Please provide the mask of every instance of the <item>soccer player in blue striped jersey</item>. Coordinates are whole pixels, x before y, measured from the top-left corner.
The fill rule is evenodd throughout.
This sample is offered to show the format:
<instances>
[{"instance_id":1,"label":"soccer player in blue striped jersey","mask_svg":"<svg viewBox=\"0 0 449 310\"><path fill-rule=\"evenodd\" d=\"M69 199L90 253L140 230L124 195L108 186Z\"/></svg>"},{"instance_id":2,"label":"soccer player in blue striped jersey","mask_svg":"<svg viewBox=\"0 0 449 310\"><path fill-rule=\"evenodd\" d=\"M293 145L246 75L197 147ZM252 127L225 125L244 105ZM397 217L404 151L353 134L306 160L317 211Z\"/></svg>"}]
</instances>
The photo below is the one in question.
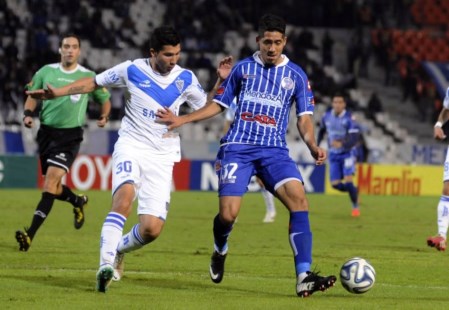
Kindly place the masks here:
<instances>
[{"instance_id":1,"label":"soccer player in blue striped jersey","mask_svg":"<svg viewBox=\"0 0 449 310\"><path fill-rule=\"evenodd\" d=\"M208 118L218 114L230 106L234 98L237 97L237 107L234 119L227 133L221 140L221 144L216 161L216 168L219 181L219 213L214 220L214 251L211 258L210 275L213 282L221 283L224 273L224 265L228 250L228 239L239 212L242 198L253 175L257 175L262 181L267 189L277 197L290 212L289 237L294 256L297 283L296 292L299 297L307 297L319 290L323 291L335 284L336 276L321 276L311 271L312 253L312 234L310 230L308 206L301 175L295 163L289 156L285 137L292 106L296 108L297 128L318 166L326 160L326 152L316 145L313 122L314 98L306 75L300 67L289 60L282 52L286 44L285 23L282 18L268 14L260 19L257 40L259 51L236 64L227 78L218 89L214 98L205 107L186 115L177 117L168 109L161 109L158 114L160 121L169 124L171 129L187 123Z\"/></svg>"},{"instance_id":2,"label":"soccer player in blue striped jersey","mask_svg":"<svg viewBox=\"0 0 449 310\"><path fill-rule=\"evenodd\" d=\"M434 247L439 251L445 251L447 246L446 238L449 225L449 146L444 163L443 184L442 194L437 207L437 217L438 235L427 237L427 243L429 247ZM443 103L443 107L434 126L434 138L441 141L445 140L447 137L447 133L443 129L443 125L449 120L449 88L447 88L445 97Z\"/></svg>"},{"instance_id":3,"label":"soccer player in blue striped jersey","mask_svg":"<svg viewBox=\"0 0 449 310\"><path fill-rule=\"evenodd\" d=\"M332 109L328 110L322 118L317 140L319 146L326 132L328 139L329 167L331 186L339 191L348 192L352 203L352 216L356 217L360 216L360 211L358 203L358 190L353 181L353 176L355 173L356 159L354 155L354 147L357 143L360 133L360 128L353 118L350 112L346 110L346 102L343 94L335 94L332 99Z\"/></svg>"}]
</instances>

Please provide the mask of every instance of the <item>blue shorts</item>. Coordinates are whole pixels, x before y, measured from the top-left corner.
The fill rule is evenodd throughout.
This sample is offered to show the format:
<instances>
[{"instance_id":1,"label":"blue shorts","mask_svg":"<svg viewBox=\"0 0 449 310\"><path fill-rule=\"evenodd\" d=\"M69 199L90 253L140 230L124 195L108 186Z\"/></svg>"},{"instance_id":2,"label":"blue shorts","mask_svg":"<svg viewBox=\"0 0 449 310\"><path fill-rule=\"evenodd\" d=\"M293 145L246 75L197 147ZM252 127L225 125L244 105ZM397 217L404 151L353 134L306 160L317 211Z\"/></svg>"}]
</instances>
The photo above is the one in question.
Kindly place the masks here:
<instances>
[{"instance_id":1,"label":"blue shorts","mask_svg":"<svg viewBox=\"0 0 449 310\"><path fill-rule=\"evenodd\" d=\"M256 174L264 184L266 189L272 193L282 185L291 180L296 180L304 182L295 162L291 159L288 153L288 149L273 147L265 147L242 144L227 144L220 147L217 157L215 165L219 186L219 196L242 196L247 192L251 177Z\"/></svg>"},{"instance_id":2,"label":"blue shorts","mask_svg":"<svg viewBox=\"0 0 449 310\"><path fill-rule=\"evenodd\" d=\"M336 181L343 180L345 176L350 176L355 174L355 162L356 164L355 158L351 152L339 154L329 154L329 162L330 180L331 182Z\"/></svg>"}]
</instances>

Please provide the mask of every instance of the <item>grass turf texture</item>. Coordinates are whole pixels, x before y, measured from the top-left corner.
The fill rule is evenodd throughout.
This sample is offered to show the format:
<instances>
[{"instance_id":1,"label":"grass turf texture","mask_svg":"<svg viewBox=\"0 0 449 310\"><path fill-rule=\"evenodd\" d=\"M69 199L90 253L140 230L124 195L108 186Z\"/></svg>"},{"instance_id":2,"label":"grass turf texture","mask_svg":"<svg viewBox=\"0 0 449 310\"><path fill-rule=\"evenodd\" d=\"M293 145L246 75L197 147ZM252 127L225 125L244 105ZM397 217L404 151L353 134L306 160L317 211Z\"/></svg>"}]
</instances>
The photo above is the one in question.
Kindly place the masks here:
<instances>
[{"instance_id":1,"label":"grass turf texture","mask_svg":"<svg viewBox=\"0 0 449 310\"><path fill-rule=\"evenodd\" d=\"M110 207L110 192L88 191L89 200L84 227L78 231L74 230L72 208L67 204L56 200L51 214L39 231L28 252L19 252L14 236L15 231L29 224L40 194L38 190L4 190L0 191L1 211L1 235L0 304L2 309L179 309L298 309L447 309L449 302L448 255L427 247L425 239L436 232L436 205L439 197L388 197L362 196L362 217L353 219L350 215L349 199L345 196L308 195L311 207L310 217L314 238L313 265L325 275L332 274L339 276L340 266L350 257L359 256L369 259L377 273L375 288L363 295L354 295L345 291L339 281L335 287L324 293L318 292L308 299L296 298L293 259L287 236L288 214L277 200L278 215L274 223L263 224L264 207L262 197L258 192L245 195L242 209L230 239L230 248L223 282L217 286L209 280L208 269L212 247L212 220L217 210L217 198L215 193L191 192L173 192L170 214L163 233L156 242L140 250L126 255L123 281L112 283L106 295L94 290L99 253L99 236L103 220ZM126 233L137 221L134 208L125 228Z\"/></svg>"}]
</instances>

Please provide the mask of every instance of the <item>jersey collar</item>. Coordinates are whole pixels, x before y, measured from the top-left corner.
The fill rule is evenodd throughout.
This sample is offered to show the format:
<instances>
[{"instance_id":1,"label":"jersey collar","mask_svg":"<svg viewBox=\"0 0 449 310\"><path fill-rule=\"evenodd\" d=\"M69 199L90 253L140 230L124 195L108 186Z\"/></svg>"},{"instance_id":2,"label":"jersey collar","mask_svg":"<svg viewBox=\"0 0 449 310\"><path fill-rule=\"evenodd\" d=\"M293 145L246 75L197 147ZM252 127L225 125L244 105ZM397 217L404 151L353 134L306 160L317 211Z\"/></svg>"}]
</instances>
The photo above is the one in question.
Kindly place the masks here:
<instances>
[{"instance_id":1,"label":"jersey collar","mask_svg":"<svg viewBox=\"0 0 449 310\"><path fill-rule=\"evenodd\" d=\"M77 66L72 70L65 70L62 65L63 64L59 63L59 68L63 73L70 74L76 72L79 68L79 64L77 64Z\"/></svg>"},{"instance_id":2,"label":"jersey collar","mask_svg":"<svg viewBox=\"0 0 449 310\"><path fill-rule=\"evenodd\" d=\"M263 66L265 66L265 65L260 56L260 51L256 51L253 55L254 60L258 63ZM276 67L285 66L288 62L289 61L288 57L284 54L281 55L281 56L283 59L281 63L275 66Z\"/></svg>"},{"instance_id":3,"label":"jersey collar","mask_svg":"<svg viewBox=\"0 0 449 310\"><path fill-rule=\"evenodd\" d=\"M346 109L345 109L337 116L334 111L335 110L331 110L331 113L335 116L340 118L344 117L346 113Z\"/></svg>"}]
</instances>

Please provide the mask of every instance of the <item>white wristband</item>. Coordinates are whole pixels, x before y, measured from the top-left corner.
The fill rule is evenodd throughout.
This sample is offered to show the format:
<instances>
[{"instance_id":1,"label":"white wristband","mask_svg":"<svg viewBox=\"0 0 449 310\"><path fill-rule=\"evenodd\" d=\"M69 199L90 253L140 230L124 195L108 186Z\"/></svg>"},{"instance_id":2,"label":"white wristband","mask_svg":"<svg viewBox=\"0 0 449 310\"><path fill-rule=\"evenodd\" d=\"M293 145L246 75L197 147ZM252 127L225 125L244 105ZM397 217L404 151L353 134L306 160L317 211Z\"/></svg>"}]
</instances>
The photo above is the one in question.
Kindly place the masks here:
<instances>
[{"instance_id":1,"label":"white wristband","mask_svg":"<svg viewBox=\"0 0 449 310\"><path fill-rule=\"evenodd\" d=\"M442 128L443 124L441 123L443 122L437 121L434 126L434 127L441 128Z\"/></svg>"}]
</instances>

